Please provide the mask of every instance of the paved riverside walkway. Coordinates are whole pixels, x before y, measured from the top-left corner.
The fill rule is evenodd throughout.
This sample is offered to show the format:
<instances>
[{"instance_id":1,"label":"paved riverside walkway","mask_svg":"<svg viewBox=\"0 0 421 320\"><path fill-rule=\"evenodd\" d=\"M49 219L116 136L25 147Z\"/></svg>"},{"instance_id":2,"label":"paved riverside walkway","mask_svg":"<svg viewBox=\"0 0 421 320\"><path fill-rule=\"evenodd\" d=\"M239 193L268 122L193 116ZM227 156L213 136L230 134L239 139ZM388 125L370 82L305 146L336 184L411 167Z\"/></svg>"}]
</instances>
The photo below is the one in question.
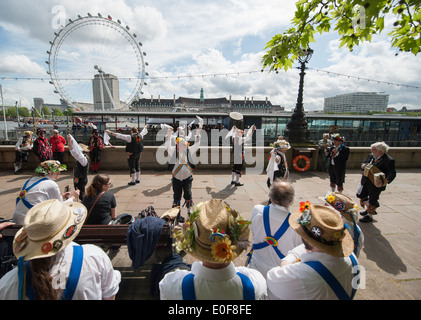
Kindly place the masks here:
<instances>
[{"instance_id":1,"label":"paved riverside walkway","mask_svg":"<svg viewBox=\"0 0 421 320\"><path fill-rule=\"evenodd\" d=\"M398 169L397 177L380 196L381 206L373 224L359 224L365 236L365 242L359 258L360 263L365 269L365 288L357 291L356 300L421 300L421 210L421 195L420 190L421 182L421 169ZM194 176L193 187L193 198L196 203L213 198L222 198L245 217L250 218L252 208L256 204L267 204L266 174L246 174L240 179L245 185L240 187L230 186L231 171L219 171L197 170ZM110 191L114 193L117 199L117 215L126 212L136 216L143 209L152 204L159 216L172 206L172 190L170 182L170 172L143 170L140 183L134 186L128 186L129 177L127 168L122 167L122 171L108 172L113 185ZM110 254L114 267L121 271L123 279L117 299L157 299L149 294L150 262L139 270L133 271L126 246L122 246L116 254ZM313 203L324 203L321 199L329 189L329 181L327 173L314 171L302 173L291 172L291 179L296 191L295 200L291 210L297 210L299 202L308 200ZM4 218L12 218L16 197L25 180L31 176L32 172L26 172L20 175L15 175L9 172L1 171L0 176L0 197L2 209L0 216ZM361 175L361 170L347 170L344 193L358 202L355 194ZM73 189L71 172L63 172L57 181L62 191L68 183ZM245 253L234 262L238 265L244 264ZM186 209L181 212L186 217ZM187 255L187 262L192 262ZM90 173L89 180L94 176Z\"/></svg>"}]
</instances>

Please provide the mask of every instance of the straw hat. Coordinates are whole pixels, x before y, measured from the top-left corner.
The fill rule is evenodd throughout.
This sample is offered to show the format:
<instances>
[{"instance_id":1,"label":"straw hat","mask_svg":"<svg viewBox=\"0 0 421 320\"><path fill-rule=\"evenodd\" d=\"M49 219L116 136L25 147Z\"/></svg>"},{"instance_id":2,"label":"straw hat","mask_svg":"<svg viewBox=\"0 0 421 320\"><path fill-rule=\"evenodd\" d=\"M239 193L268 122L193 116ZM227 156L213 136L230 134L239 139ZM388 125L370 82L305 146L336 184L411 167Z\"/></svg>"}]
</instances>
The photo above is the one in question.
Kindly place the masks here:
<instances>
[{"instance_id":1,"label":"straw hat","mask_svg":"<svg viewBox=\"0 0 421 320\"><path fill-rule=\"evenodd\" d=\"M237 112L232 112L228 115L234 120L238 120L237 121L243 120L243 115L241 113Z\"/></svg>"},{"instance_id":2,"label":"straw hat","mask_svg":"<svg viewBox=\"0 0 421 320\"><path fill-rule=\"evenodd\" d=\"M89 150L87 146L84 144L80 143L78 144L79 146L82 150L82 151L87 152L89 152Z\"/></svg>"},{"instance_id":3,"label":"straw hat","mask_svg":"<svg viewBox=\"0 0 421 320\"><path fill-rule=\"evenodd\" d=\"M184 250L200 260L216 263L229 263L239 256L243 250L247 248L250 228L249 225L251 222L240 217L235 211L231 209L220 199L212 199L203 203L199 203L196 210L190 215L183 230L175 230L175 236L177 240L176 247L178 251Z\"/></svg>"},{"instance_id":4,"label":"straw hat","mask_svg":"<svg viewBox=\"0 0 421 320\"><path fill-rule=\"evenodd\" d=\"M338 211L339 211L342 216L347 220L351 222L355 222L355 220L358 216L358 207L356 203L349 197L341 193L335 192L331 192L325 195L325 200L327 203Z\"/></svg>"},{"instance_id":5,"label":"straw hat","mask_svg":"<svg viewBox=\"0 0 421 320\"><path fill-rule=\"evenodd\" d=\"M36 173L38 173L46 175L54 173L58 171L61 172L61 171L65 171L67 170L67 166L64 164L60 164L60 162L56 160L48 160L41 163L40 164L35 170Z\"/></svg>"},{"instance_id":6,"label":"straw hat","mask_svg":"<svg viewBox=\"0 0 421 320\"><path fill-rule=\"evenodd\" d=\"M313 246L323 250L323 252L336 257L347 257L351 255L354 249L354 243L350 233L346 230L342 219L333 208L323 205L312 205L309 201L300 203L300 210L291 214L289 221L290 225L302 238Z\"/></svg>"},{"instance_id":7,"label":"straw hat","mask_svg":"<svg viewBox=\"0 0 421 320\"><path fill-rule=\"evenodd\" d=\"M40 203L31 208L27 213L24 220L23 226L16 234L13 243L13 250L16 257L19 258L25 256L24 260L28 260L53 256L63 249L78 235L87 215L87 210L85 206L76 202L63 203L56 199L51 199Z\"/></svg>"}]
</instances>

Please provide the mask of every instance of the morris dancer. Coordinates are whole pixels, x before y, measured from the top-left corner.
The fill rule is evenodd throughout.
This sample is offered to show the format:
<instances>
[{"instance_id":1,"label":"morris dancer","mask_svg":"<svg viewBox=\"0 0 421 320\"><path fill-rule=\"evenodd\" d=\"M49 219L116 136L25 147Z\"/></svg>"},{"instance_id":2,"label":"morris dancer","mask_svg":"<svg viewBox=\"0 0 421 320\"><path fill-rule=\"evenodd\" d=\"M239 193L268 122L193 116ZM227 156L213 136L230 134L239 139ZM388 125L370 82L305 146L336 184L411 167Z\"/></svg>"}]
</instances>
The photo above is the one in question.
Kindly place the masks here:
<instances>
[{"instance_id":1,"label":"morris dancer","mask_svg":"<svg viewBox=\"0 0 421 320\"><path fill-rule=\"evenodd\" d=\"M75 158L76 162L73 172L74 189L80 191L79 198L82 201L86 193L85 188L88 182L88 176L89 162L87 154L89 150L86 145L82 144L77 144L76 140L69 134L67 137L68 145L70 154Z\"/></svg>"},{"instance_id":2,"label":"morris dancer","mask_svg":"<svg viewBox=\"0 0 421 320\"><path fill-rule=\"evenodd\" d=\"M253 125L247 132L243 138L244 131L239 129L234 125L225 138L232 137L234 158L234 163L232 169L232 173L231 184L237 186L242 186L245 184L238 182L241 176L244 168L244 144L252 139L252 136L256 127Z\"/></svg>"},{"instance_id":3,"label":"morris dancer","mask_svg":"<svg viewBox=\"0 0 421 320\"><path fill-rule=\"evenodd\" d=\"M273 183L274 180L277 179L284 181L288 180L289 176L289 171L286 156L285 154L291 147L289 143L286 140L278 139L275 143L271 144L273 148L270 154L268 165L266 170L268 175L267 184L269 188Z\"/></svg>"},{"instance_id":4,"label":"morris dancer","mask_svg":"<svg viewBox=\"0 0 421 320\"><path fill-rule=\"evenodd\" d=\"M17 174L22 173L22 168L24 168L25 167L28 160L29 155L29 151L32 149L33 143L32 132L30 131L24 131L24 136L19 138L15 146L15 152L14 173Z\"/></svg>"},{"instance_id":5,"label":"morris dancer","mask_svg":"<svg viewBox=\"0 0 421 320\"><path fill-rule=\"evenodd\" d=\"M90 151L90 154L91 166L93 173L98 173L99 165L100 167L101 156L102 150L103 150L105 146L104 141L102 135L99 134L99 130L98 129L94 129L91 138L90 138L88 147Z\"/></svg>"},{"instance_id":6,"label":"morris dancer","mask_svg":"<svg viewBox=\"0 0 421 320\"><path fill-rule=\"evenodd\" d=\"M173 207L180 206L182 193L184 192L185 206L186 206L188 214L190 215L193 204L191 188L192 186L194 165L191 158L192 154L197 152L200 145L200 140L201 136L200 133L202 128L200 125L196 132L194 146L189 147L189 142L187 142L186 138L181 136L176 138L175 146L170 145L173 132L173 128L168 126L167 136L166 138L165 147L169 155L170 159L169 169L172 169L172 183L174 196L173 197Z\"/></svg>"},{"instance_id":7,"label":"morris dancer","mask_svg":"<svg viewBox=\"0 0 421 320\"><path fill-rule=\"evenodd\" d=\"M337 192L342 192L344 188L343 185L345 181L346 165L349 156L350 150L345 144L345 139L339 134L337 133L332 135L331 139L332 139L334 146L328 150L325 150L326 155L330 158L329 172L331 192L335 192L337 187Z\"/></svg>"},{"instance_id":8,"label":"morris dancer","mask_svg":"<svg viewBox=\"0 0 421 320\"><path fill-rule=\"evenodd\" d=\"M13 217L14 222L19 225L23 225L24 220L27 213L34 205L49 199L57 199L62 203L64 198L68 198L64 202L77 201L80 192L76 189L71 195L70 192L61 193L58 185L55 181L58 177L61 171L67 170L66 165L54 160L49 160L44 162L43 162L37 167L35 171L37 175L27 180L22 187L16 200L16 205Z\"/></svg>"},{"instance_id":9,"label":"morris dancer","mask_svg":"<svg viewBox=\"0 0 421 320\"><path fill-rule=\"evenodd\" d=\"M360 214L364 217L358 221L365 222L372 222L373 220L372 216L377 214L376 210L380 205L378 200L379 200L380 193L386 189L386 185L392 182L396 178L395 160L387 154L389 147L385 142L378 142L371 145L371 153L364 161L361 167L364 171L357 193L357 197L360 198L361 206L368 209ZM369 166L375 166L378 170L384 174L384 180L382 181L375 179L375 184L364 174L369 170Z\"/></svg>"},{"instance_id":10,"label":"morris dancer","mask_svg":"<svg viewBox=\"0 0 421 320\"><path fill-rule=\"evenodd\" d=\"M140 183L140 172L141 174L140 166L140 162L141 154L143 151L143 138L148 132L146 125L140 133L139 132L137 127L132 127L129 135L122 134L118 133L113 133L109 130L105 130L108 135L112 135L127 142L125 151L128 152L128 163L130 172L131 180L127 185L135 185L136 183Z\"/></svg>"},{"instance_id":11,"label":"morris dancer","mask_svg":"<svg viewBox=\"0 0 421 320\"><path fill-rule=\"evenodd\" d=\"M33 145L33 151L35 155L36 155L40 162L45 162L43 161L51 160L53 156L53 152L50 144L48 140L45 136L46 130L42 128L38 128L36 132L38 137L34 142Z\"/></svg>"}]
</instances>

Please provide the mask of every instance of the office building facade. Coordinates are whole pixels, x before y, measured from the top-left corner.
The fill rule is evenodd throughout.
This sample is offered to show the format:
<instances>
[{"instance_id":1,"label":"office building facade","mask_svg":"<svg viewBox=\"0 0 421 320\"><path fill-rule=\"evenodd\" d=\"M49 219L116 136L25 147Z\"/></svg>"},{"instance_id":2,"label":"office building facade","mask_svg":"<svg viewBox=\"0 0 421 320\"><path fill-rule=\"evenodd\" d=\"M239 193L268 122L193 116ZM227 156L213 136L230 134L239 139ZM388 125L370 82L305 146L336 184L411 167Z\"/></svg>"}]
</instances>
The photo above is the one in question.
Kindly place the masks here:
<instances>
[{"instance_id":1,"label":"office building facade","mask_svg":"<svg viewBox=\"0 0 421 320\"><path fill-rule=\"evenodd\" d=\"M356 92L354 93L344 94L331 97L324 99L324 107L323 111L326 113L363 113L373 111L386 112L387 110L389 95L384 93L368 92Z\"/></svg>"}]
</instances>

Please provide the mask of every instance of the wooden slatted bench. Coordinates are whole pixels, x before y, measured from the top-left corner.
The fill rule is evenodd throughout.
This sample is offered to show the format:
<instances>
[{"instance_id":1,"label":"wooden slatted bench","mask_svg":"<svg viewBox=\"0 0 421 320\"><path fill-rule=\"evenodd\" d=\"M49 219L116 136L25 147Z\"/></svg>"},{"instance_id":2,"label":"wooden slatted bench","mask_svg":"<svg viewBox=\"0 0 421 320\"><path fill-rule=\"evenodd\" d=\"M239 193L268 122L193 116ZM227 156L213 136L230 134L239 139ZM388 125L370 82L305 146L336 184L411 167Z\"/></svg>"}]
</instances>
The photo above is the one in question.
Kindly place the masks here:
<instances>
[{"instance_id":1,"label":"wooden slatted bench","mask_svg":"<svg viewBox=\"0 0 421 320\"><path fill-rule=\"evenodd\" d=\"M113 245L127 245L127 239L126 235L129 225L84 225L77 236L74 241L79 244ZM163 227L161 236L156 246L158 248L164 248L172 245L172 238L171 236L172 232L170 223L166 223ZM17 232L22 226L18 225L12 225L0 231L3 237L14 237Z\"/></svg>"}]
</instances>

